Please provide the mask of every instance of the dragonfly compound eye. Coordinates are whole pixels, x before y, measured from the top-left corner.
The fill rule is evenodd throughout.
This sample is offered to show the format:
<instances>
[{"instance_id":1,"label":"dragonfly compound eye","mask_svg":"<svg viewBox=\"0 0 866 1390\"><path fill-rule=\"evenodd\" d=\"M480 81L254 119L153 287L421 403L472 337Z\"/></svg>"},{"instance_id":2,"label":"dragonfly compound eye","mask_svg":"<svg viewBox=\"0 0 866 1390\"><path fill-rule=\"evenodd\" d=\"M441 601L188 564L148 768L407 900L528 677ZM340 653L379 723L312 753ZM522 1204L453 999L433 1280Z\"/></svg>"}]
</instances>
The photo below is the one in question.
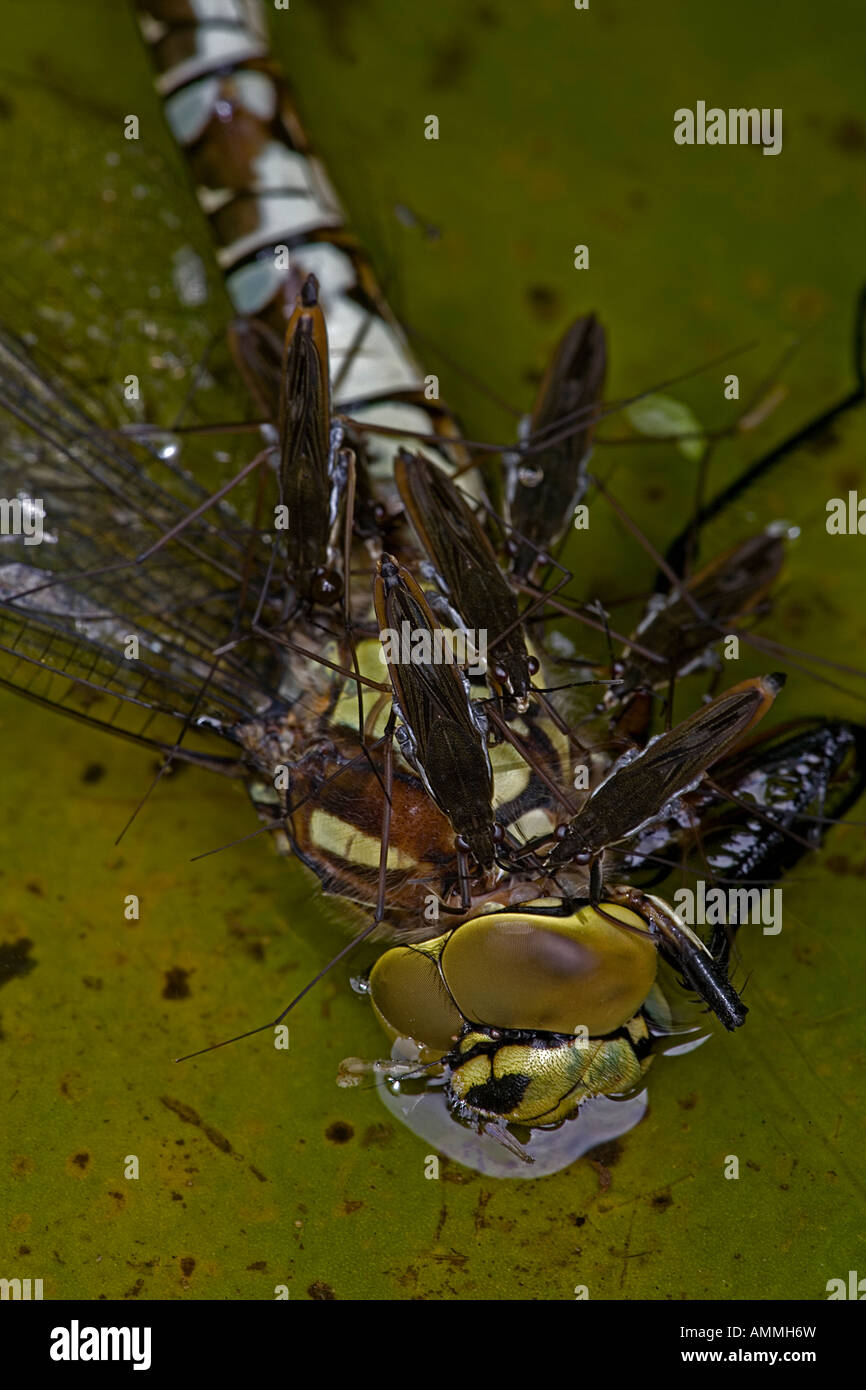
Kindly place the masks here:
<instances>
[{"instance_id":1,"label":"dragonfly compound eye","mask_svg":"<svg viewBox=\"0 0 866 1390\"><path fill-rule=\"evenodd\" d=\"M418 1044L422 1061L429 1062L450 1053L464 1026L464 1020L449 996L439 970L438 961L445 936L422 945L410 947L400 946L388 950L374 965L369 979L369 994L377 1017L392 1041L398 1037L410 1038Z\"/></svg>"},{"instance_id":2,"label":"dragonfly compound eye","mask_svg":"<svg viewBox=\"0 0 866 1390\"><path fill-rule=\"evenodd\" d=\"M567 916L557 917L524 911L484 914L465 923L446 938L439 960L442 977L457 1008L466 1020L499 1029L573 1033L584 1028L591 1037L603 1036L623 1026L643 1004L653 984L657 965L656 949L651 939L619 928L588 905ZM640 931L646 928L639 916L619 906L605 905L604 911Z\"/></svg>"}]
</instances>

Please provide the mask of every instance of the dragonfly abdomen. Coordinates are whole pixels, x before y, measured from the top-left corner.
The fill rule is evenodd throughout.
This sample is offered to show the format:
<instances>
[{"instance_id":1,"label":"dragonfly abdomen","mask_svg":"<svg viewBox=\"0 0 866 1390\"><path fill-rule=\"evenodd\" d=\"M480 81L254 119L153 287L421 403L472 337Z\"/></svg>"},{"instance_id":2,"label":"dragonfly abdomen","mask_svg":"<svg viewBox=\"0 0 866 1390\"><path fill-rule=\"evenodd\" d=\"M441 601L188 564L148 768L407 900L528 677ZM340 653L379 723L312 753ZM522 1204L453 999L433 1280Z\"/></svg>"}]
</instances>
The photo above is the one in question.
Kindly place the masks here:
<instances>
[{"instance_id":1,"label":"dragonfly abdomen","mask_svg":"<svg viewBox=\"0 0 866 1390\"><path fill-rule=\"evenodd\" d=\"M457 429L445 408L424 396L424 376L388 306L364 249L346 228L343 210L304 130L286 82L269 55L264 18L255 0L136 0L142 31L159 74L157 86L164 100L167 121L191 165L199 199L215 238L228 292L238 314L257 323L280 344L304 279L314 273L320 286L328 326L335 409L348 410L366 425L447 436Z\"/></svg>"}]
</instances>

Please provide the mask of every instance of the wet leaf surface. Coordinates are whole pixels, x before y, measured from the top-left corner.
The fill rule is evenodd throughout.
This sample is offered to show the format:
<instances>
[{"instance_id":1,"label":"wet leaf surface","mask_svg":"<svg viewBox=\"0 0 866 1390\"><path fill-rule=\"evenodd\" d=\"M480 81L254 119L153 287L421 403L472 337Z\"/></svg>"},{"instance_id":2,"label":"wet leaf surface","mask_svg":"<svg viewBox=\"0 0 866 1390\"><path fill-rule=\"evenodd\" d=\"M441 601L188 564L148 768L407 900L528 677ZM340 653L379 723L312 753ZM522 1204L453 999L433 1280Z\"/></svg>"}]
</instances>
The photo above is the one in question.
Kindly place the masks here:
<instances>
[{"instance_id":1,"label":"wet leaf surface","mask_svg":"<svg viewBox=\"0 0 866 1390\"><path fill-rule=\"evenodd\" d=\"M342 943L345 920L299 867L279 861L262 838L193 864L190 858L256 828L241 790L189 769L163 781L120 846L113 843L153 776L152 759L3 696L0 706L4 758L0 832L0 1044L4 1065L2 1273L43 1278L46 1298L271 1298L282 1283L296 1299L569 1299L580 1284L596 1299L823 1298L827 1280L857 1266L863 1194L863 977L866 850L860 825L834 829L826 852L785 888L782 934L744 930L740 971L751 1013L743 1031L653 1068L649 1115L637 1129L553 1178L500 1183L444 1162L438 1180L425 1179L425 1145L394 1123L371 1090L339 1091L333 1082L342 1057L382 1055L383 1038L341 970L294 1015L288 1053L260 1040L176 1067L172 1057L267 1019ZM857 137L862 76L846 5L789 4L783 17L736 0L721 14L670 1L651 7L444 3L402 16L382 0L296 7L276 18L279 45L317 142L401 315L425 335L418 350L477 438L514 438L515 420L478 391L478 377L519 410L529 407L548 349L573 315L595 308L611 330L612 397L656 386L752 339L755 350L675 389L704 425L731 421L722 372L739 371L744 400L757 390L794 332L806 340L782 374L789 396L761 429L713 457L716 483L850 387L849 322L863 267L864 141ZM120 363L140 362L142 305L160 326L159 349L195 363L225 322L226 304L212 270L206 306L182 306L172 293L171 256L183 245L208 264L208 235L161 121L145 56L125 7L104 3L46 4L15 6L1 83L0 145L9 189L0 294L5 316L83 345L79 369L110 396ZM800 526L768 633L834 659L863 664L862 538L826 536L825 501L864 483L864 420L850 418L820 450L802 451L729 521L740 536L752 510ZM695 466L671 445L597 449L595 464L657 545L676 533L692 505ZM784 153L771 159L750 148L683 149L672 142L673 109L700 100L784 108ZM632 594L651 583L653 563L599 503L569 558L588 594ZM785 718L804 711L862 717L863 702L801 676L785 689ZM151 418L170 421L190 382L143 361ZM125 114L140 114L143 138L134 150L120 136ZM737 679L761 669L763 659L743 649ZM573 246L590 246L590 271L573 270ZM427 114L440 116L440 141L422 140ZM140 896L140 919L124 918L126 895ZM739 1158L739 1179L725 1180L730 1155Z\"/></svg>"}]
</instances>

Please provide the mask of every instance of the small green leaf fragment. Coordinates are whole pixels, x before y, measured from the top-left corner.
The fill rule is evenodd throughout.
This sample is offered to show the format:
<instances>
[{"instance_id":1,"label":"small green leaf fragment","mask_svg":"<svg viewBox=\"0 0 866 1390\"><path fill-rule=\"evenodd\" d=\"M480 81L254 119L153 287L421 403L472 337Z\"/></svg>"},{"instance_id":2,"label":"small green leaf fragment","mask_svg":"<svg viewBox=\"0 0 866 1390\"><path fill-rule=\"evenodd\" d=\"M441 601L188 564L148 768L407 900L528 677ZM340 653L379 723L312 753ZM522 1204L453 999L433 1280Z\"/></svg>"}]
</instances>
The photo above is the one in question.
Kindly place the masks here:
<instances>
[{"instance_id":1,"label":"small green leaf fragment","mask_svg":"<svg viewBox=\"0 0 866 1390\"><path fill-rule=\"evenodd\" d=\"M639 433L655 438L686 436L679 440L677 447L684 457L694 462L700 461L706 446L706 440L702 434L702 427L689 406L670 397L659 394L649 394L625 408L626 419Z\"/></svg>"}]
</instances>

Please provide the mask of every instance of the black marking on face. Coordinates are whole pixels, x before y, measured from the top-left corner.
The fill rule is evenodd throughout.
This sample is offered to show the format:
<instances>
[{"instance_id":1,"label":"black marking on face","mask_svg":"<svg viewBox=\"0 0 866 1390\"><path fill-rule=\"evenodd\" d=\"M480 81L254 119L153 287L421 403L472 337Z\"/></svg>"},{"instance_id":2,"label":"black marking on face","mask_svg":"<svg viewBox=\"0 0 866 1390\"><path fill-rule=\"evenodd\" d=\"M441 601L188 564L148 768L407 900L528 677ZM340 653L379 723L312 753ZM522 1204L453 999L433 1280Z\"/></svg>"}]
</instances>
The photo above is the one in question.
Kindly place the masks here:
<instances>
[{"instance_id":1,"label":"black marking on face","mask_svg":"<svg viewBox=\"0 0 866 1390\"><path fill-rule=\"evenodd\" d=\"M488 1082L472 1087L463 1098L464 1102L480 1111L495 1114L506 1114L520 1105L532 1078L523 1073L509 1073L504 1076L491 1078Z\"/></svg>"}]
</instances>

